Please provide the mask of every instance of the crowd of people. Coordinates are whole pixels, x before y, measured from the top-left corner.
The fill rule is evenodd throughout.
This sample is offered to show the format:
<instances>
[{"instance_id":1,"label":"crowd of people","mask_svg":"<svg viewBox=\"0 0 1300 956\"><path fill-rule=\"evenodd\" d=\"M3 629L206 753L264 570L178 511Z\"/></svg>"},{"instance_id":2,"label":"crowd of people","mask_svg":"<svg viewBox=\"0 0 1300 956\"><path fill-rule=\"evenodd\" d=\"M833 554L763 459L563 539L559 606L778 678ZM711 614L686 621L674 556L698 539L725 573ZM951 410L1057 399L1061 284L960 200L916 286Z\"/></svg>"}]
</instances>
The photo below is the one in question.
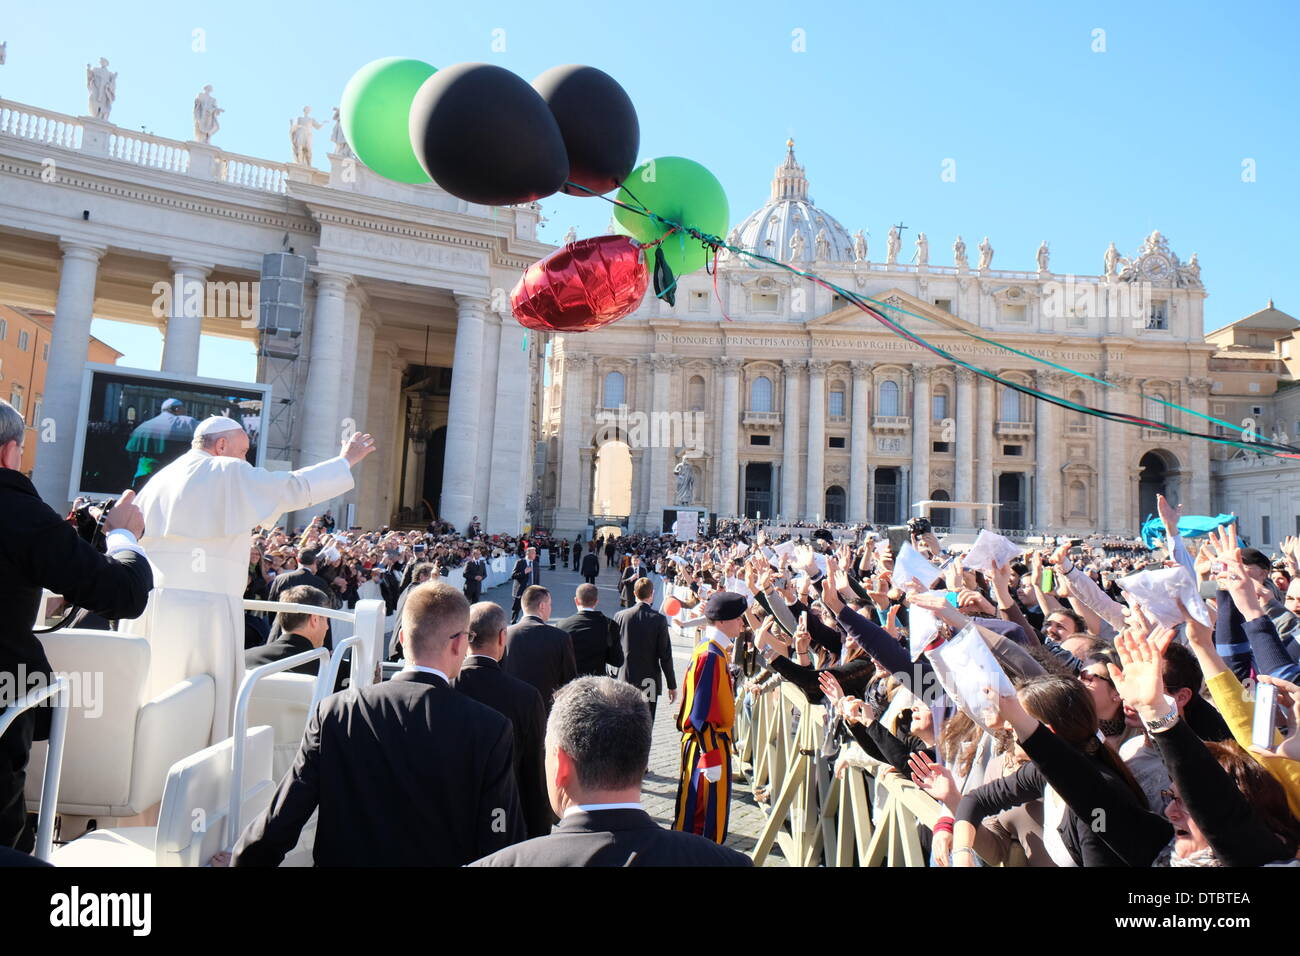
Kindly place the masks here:
<instances>
[{"instance_id":1,"label":"crowd of people","mask_svg":"<svg viewBox=\"0 0 1300 956\"><path fill-rule=\"evenodd\" d=\"M760 701L786 685L826 717L821 755L841 774L858 765L910 779L943 810L920 834L932 866L993 865L1021 857L1029 866L1294 866L1300 834L1300 541L1288 538L1274 557L1242 545L1231 522L1191 542L1179 536L1179 512L1159 498L1163 538L1154 550L1126 537L1016 543L985 530L970 546L915 522L906 529L853 526L794 528L725 520L691 541L668 535L485 535L476 519L462 532L436 520L423 530L339 530L327 512L294 533L248 520L303 509L344 492L374 444L368 435L349 436L336 458L284 475L251 468L243 458L248 437L234 420L210 418L196 428L191 450L97 519L108 536L98 551L42 502L19 472L23 419L0 401L0 488L7 528L0 563L18 588L0 633L0 672L50 671L31 626L45 586L152 644L151 680L164 690L189 673L209 673L217 689L211 744L229 739L233 694L246 669L332 643L325 609L377 598L389 613L396 664L322 700L269 804L217 864L276 865L293 849L314 814L317 864L532 865L749 865L749 858L728 848L734 748ZM48 714L28 710L0 750L0 861L29 860L31 822L22 810L27 749L48 730ZM640 805L653 725L666 696L681 743L673 827L660 827ZM240 588L244 597L296 604L272 619L246 614L239 647ZM598 582L617 588L622 609L611 618L600 611ZM484 601L489 564L512 600ZM570 594L549 573L561 563L584 579ZM673 662L673 638L693 651L680 675Z\"/></svg>"}]
</instances>

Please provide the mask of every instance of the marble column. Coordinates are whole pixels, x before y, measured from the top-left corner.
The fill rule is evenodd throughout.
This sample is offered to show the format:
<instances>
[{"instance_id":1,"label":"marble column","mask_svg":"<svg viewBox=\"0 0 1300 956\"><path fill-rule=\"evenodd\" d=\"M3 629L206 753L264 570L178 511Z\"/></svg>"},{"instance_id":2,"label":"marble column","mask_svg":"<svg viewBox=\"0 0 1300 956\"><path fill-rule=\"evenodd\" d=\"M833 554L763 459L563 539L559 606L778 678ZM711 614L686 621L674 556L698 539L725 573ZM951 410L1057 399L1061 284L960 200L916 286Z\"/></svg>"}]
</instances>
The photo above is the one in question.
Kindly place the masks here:
<instances>
[{"instance_id":1,"label":"marble column","mask_svg":"<svg viewBox=\"0 0 1300 956\"><path fill-rule=\"evenodd\" d=\"M799 521L802 514L799 495L800 461L801 448L799 438L801 422L800 379L802 370L806 368L808 362L803 359L787 359L783 361L784 371L784 407L782 423L782 447L781 504L779 512L786 521Z\"/></svg>"},{"instance_id":2,"label":"marble column","mask_svg":"<svg viewBox=\"0 0 1300 956\"><path fill-rule=\"evenodd\" d=\"M206 301L205 282L210 272L209 266L173 259L169 264L173 274L171 307L164 336L161 370L183 376L196 376L198 372L202 322Z\"/></svg>"},{"instance_id":3,"label":"marble column","mask_svg":"<svg viewBox=\"0 0 1300 956\"><path fill-rule=\"evenodd\" d=\"M33 423L36 432L26 440L41 442L34 467L34 482L43 500L61 514L70 500L68 496L75 436L82 395L82 385L93 313L98 262L106 251L104 247L64 239L60 244L62 254L59 285L43 394L43 421Z\"/></svg>"},{"instance_id":4,"label":"marble column","mask_svg":"<svg viewBox=\"0 0 1300 956\"><path fill-rule=\"evenodd\" d=\"M1190 480L1182 483L1186 497L1181 503L1186 514L1214 514L1211 503L1210 444L1204 440L1190 439L1189 461L1185 467L1191 470ZM1190 408L1203 414L1209 414L1209 397L1212 381L1207 378L1193 378L1188 381L1188 390L1190 394ZM1202 429L1208 430L1210 424L1200 419ZM1275 537L1289 530L1282 527L1275 533Z\"/></svg>"},{"instance_id":5,"label":"marble column","mask_svg":"<svg viewBox=\"0 0 1300 956\"><path fill-rule=\"evenodd\" d=\"M911 368L913 397L911 426L912 432L912 473L911 496L906 512L909 516L913 514L911 505L915 502L928 499L932 490L930 476L931 434L931 378L934 366L913 364Z\"/></svg>"},{"instance_id":6,"label":"marble column","mask_svg":"<svg viewBox=\"0 0 1300 956\"><path fill-rule=\"evenodd\" d=\"M669 446L673 438L670 428L651 427L646 436L649 445L647 454L650 528L655 529L662 527L663 511L669 507L670 498L669 485L669 460L672 450ZM669 421L666 414L672 410L673 402L670 394L672 372L678 362L674 356L655 353L650 356L649 364L652 371L651 401L649 410L651 423Z\"/></svg>"},{"instance_id":7,"label":"marble column","mask_svg":"<svg viewBox=\"0 0 1300 956\"><path fill-rule=\"evenodd\" d=\"M579 499L580 480L579 471L580 463L578 451L582 443L581 434L588 409L590 392L586 385L586 373L591 360L586 354L569 350L567 345L563 354L562 377L563 400L562 429L559 445L558 489L556 531L571 532L585 527L587 512L580 512Z\"/></svg>"},{"instance_id":8,"label":"marble column","mask_svg":"<svg viewBox=\"0 0 1300 956\"><path fill-rule=\"evenodd\" d=\"M525 330L512 315L504 314L500 317L500 329L497 354L490 357L496 368L496 390L494 398L494 422L490 436L484 436L484 444L490 448L490 467L484 483L489 489L486 510L479 512L489 533L517 534L519 530L518 521L520 503L532 488L532 472L524 467L530 434L529 419L531 384L528 354L524 349Z\"/></svg>"},{"instance_id":9,"label":"marble column","mask_svg":"<svg viewBox=\"0 0 1300 956\"><path fill-rule=\"evenodd\" d=\"M360 488L359 501L360 524L368 528L376 528L389 523L391 514L389 488L394 448L392 438L392 414L393 396L390 379L392 366L396 353L396 346L394 342L375 341L375 330L371 327L372 359L369 380L369 393L366 400L365 430L375 438L376 450L361 466L358 483Z\"/></svg>"},{"instance_id":10,"label":"marble column","mask_svg":"<svg viewBox=\"0 0 1300 956\"><path fill-rule=\"evenodd\" d=\"M848 520L852 523L859 523L868 521L868 498L869 444L871 439L869 414L871 383L870 365L865 361L855 360L852 364L852 404L850 482L848 508Z\"/></svg>"},{"instance_id":11,"label":"marble column","mask_svg":"<svg viewBox=\"0 0 1300 956\"><path fill-rule=\"evenodd\" d=\"M338 455L342 443L343 424L340 417L342 367L345 363L344 338L346 292L352 281L350 276L319 271L316 275L317 293L312 318L312 328L306 387L304 393L302 449L299 467L315 464ZM313 505L312 514L325 510Z\"/></svg>"},{"instance_id":12,"label":"marble column","mask_svg":"<svg viewBox=\"0 0 1300 956\"><path fill-rule=\"evenodd\" d=\"M994 469L994 436L997 418L995 390L991 379L981 378L978 385L978 409L975 422L976 436L976 457L978 462L976 474L976 499L981 502L995 502ZM1000 509L994 508L994 527L1002 527Z\"/></svg>"},{"instance_id":13,"label":"marble column","mask_svg":"<svg viewBox=\"0 0 1300 956\"><path fill-rule=\"evenodd\" d=\"M475 488L479 478L476 472L478 445L483 435L480 380L483 364L484 316L488 300L479 296L456 294L457 322L449 405L441 501L438 506L440 517L459 531L467 527L473 515Z\"/></svg>"},{"instance_id":14,"label":"marble column","mask_svg":"<svg viewBox=\"0 0 1300 956\"><path fill-rule=\"evenodd\" d=\"M1060 524L1058 498L1060 487L1060 467L1058 456L1061 441L1060 410L1050 402L1034 401L1033 408L1035 416L1035 476L1034 480L1035 500L1033 523L1036 530L1048 534ZM1059 394L1066 386L1064 376L1057 372L1038 370L1035 374L1037 389L1048 394Z\"/></svg>"},{"instance_id":15,"label":"marble column","mask_svg":"<svg viewBox=\"0 0 1300 956\"><path fill-rule=\"evenodd\" d=\"M1108 420L1103 425L1103 441L1099 448L1103 506L1101 510L1102 530L1111 533L1135 534L1136 507L1130 508L1130 478L1136 470L1130 465L1129 440L1136 426ZM1100 377L1116 387L1103 389L1106 411L1131 413L1129 391L1134 385L1134 377L1117 372L1107 372Z\"/></svg>"},{"instance_id":16,"label":"marble column","mask_svg":"<svg viewBox=\"0 0 1300 956\"><path fill-rule=\"evenodd\" d=\"M825 425L826 404L825 387L825 374L830 362L814 358L809 361L807 463L805 509L805 520L825 519L825 493L824 466L826 442Z\"/></svg>"},{"instance_id":17,"label":"marble column","mask_svg":"<svg viewBox=\"0 0 1300 956\"><path fill-rule=\"evenodd\" d=\"M955 484L954 497L956 501L967 502L974 500L973 480L975 451L974 435L975 403L974 373L959 366L955 371L957 386L955 417L956 438L955 447ZM970 509L956 509L953 513L954 526L965 530L974 527L974 517Z\"/></svg>"},{"instance_id":18,"label":"marble column","mask_svg":"<svg viewBox=\"0 0 1300 956\"><path fill-rule=\"evenodd\" d=\"M738 458L739 398L739 373L742 360L732 357L715 358L715 363L721 370L724 384L721 422L720 499L716 505L716 513L721 517L739 515L737 462Z\"/></svg>"},{"instance_id":19,"label":"marble column","mask_svg":"<svg viewBox=\"0 0 1300 956\"><path fill-rule=\"evenodd\" d=\"M632 489L630 511L632 516L643 514L648 510L645 497L645 478L646 462L644 449L632 449L630 454L632 474Z\"/></svg>"}]
</instances>

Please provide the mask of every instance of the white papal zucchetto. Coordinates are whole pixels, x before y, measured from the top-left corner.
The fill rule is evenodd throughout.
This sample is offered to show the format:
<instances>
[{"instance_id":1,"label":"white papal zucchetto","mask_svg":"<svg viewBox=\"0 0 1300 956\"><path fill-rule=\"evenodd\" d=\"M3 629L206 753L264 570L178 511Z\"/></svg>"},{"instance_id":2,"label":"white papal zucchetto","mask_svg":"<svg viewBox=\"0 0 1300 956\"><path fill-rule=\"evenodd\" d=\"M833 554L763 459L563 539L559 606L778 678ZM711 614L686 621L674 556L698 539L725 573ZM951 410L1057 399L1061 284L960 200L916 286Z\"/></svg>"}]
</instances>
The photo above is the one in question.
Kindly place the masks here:
<instances>
[{"instance_id":1,"label":"white papal zucchetto","mask_svg":"<svg viewBox=\"0 0 1300 956\"><path fill-rule=\"evenodd\" d=\"M238 420L220 416L213 416L206 419L197 426L193 434L196 439L238 430L243 431L242 425Z\"/></svg>"}]
</instances>

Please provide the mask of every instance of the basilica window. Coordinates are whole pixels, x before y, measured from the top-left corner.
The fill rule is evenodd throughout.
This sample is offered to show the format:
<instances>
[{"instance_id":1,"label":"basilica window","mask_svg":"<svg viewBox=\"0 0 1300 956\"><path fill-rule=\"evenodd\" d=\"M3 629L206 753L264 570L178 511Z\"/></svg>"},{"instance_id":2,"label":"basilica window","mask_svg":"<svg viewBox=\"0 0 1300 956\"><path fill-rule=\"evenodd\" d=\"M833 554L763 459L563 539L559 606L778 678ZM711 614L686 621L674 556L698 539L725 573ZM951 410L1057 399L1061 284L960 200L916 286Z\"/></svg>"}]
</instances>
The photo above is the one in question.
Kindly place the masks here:
<instances>
[{"instance_id":1,"label":"basilica window","mask_svg":"<svg viewBox=\"0 0 1300 956\"><path fill-rule=\"evenodd\" d=\"M771 380L765 376L760 376L751 383L750 410L758 412L771 412L773 399Z\"/></svg>"},{"instance_id":2,"label":"basilica window","mask_svg":"<svg viewBox=\"0 0 1300 956\"><path fill-rule=\"evenodd\" d=\"M1168 329L1168 302L1160 299L1152 302L1148 316L1146 326L1147 330L1164 330Z\"/></svg>"},{"instance_id":3,"label":"basilica window","mask_svg":"<svg viewBox=\"0 0 1300 956\"><path fill-rule=\"evenodd\" d=\"M899 399L899 385L895 382L887 380L881 383L879 393L879 414L884 417L898 416L900 404Z\"/></svg>"},{"instance_id":4,"label":"basilica window","mask_svg":"<svg viewBox=\"0 0 1300 956\"><path fill-rule=\"evenodd\" d=\"M702 376L693 375L688 384L688 400L689 410L694 411L703 411L705 406L705 382Z\"/></svg>"},{"instance_id":5,"label":"basilica window","mask_svg":"<svg viewBox=\"0 0 1300 956\"><path fill-rule=\"evenodd\" d=\"M612 371L605 376L603 388L603 395L602 408L617 408L625 403L625 378L622 372Z\"/></svg>"},{"instance_id":6,"label":"basilica window","mask_svg":"<svg viewBox=\"0 0 1300 956\"><path fill-rule=\"evenodd\" d=\"M842 390L833 390L829 392L829 414L832 416L844 417L846 413L845 410L845 392Z\"/></svg>"},{"instance_id":7,"label":"basilica window","mask_svg":"<svg viewBox=\"0 0 1300 956\"><path fill-rule=\"evenodd\" d=\"M1163 403L1170 401L1168 397L1162 390L1154 390L1147 395L1145 402L1145 417L1153 422L1168 424L1170 420L1170 410L1168 405Z\"/></svg>"},{"instance_id":8,"label":"basilica window","mask_svg":"<svg viewBox=\"0 0 1300 956\"><path fill-rule=\"evenodd\" d=\"M1088 512L1087 505L1087 489L1082 481L1075 480L1071 482L1069 490L1070 510L1072 515L1086 516Z\"/></svg>"},{"instance_id":9,"label":"basilica window","mask_svg":"<svg viewBox=\"0 0 1300 956\"><path fill-rule=\"evenodd\" d=\"M1022 396L1020 392L1010 388L1003 387L1000 409L1000 419L1005 422L1021 422L1026 420L1022 415Z\"/></svg>"},{"instance_id":10,"label":"basilica window","mask_svg":"<svg viewBox=\"0 0 1300 956\"><path fill-rule=\"evenodd\" d=\"M940 422L949 417L949 398L947 387L940 385L935 390L931 397L932 407L932 421Z\"/></svg>"}]
</instances>

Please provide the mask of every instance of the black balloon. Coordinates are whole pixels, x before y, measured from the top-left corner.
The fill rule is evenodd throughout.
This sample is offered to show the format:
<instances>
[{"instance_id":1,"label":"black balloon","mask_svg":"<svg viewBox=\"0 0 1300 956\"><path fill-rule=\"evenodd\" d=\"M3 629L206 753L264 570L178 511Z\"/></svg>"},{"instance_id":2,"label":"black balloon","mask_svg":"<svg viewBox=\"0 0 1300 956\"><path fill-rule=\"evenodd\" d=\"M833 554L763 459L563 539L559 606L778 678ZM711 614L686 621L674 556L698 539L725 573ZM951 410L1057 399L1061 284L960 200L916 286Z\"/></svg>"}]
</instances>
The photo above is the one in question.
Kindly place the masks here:
<instances>
[{"instance_id":1,"label":"black balloon","mask_svg":"<svg viewBox=\"0 0 1300 956\"><path fill-rule=\"evenodd\" d=\"M424 169L438 185L456 197L484 205L508 205L539 199L557 192L569 175L564 141L554 117L538 93L521 78L501 67L479 63L461 63L437 71L418 89L410 108L409 129L412 148Z\"/></svg>"},{"instance_id":2,"label":"black balloon","mask_svg":"<svg viewBox=\"0 0 1300 956\"><path fill-rule=\"evenodd\" d=\"M639 146L639 121L631 100L621 86L609 75L593 67L577 65L555 66L535 78L532 85L548 105L558 124L567 151L570 181L585 187L592 192L565 186L564 192L580 196L605 193L622 184L634 167Z\"/></svg>"}]
</instances>

